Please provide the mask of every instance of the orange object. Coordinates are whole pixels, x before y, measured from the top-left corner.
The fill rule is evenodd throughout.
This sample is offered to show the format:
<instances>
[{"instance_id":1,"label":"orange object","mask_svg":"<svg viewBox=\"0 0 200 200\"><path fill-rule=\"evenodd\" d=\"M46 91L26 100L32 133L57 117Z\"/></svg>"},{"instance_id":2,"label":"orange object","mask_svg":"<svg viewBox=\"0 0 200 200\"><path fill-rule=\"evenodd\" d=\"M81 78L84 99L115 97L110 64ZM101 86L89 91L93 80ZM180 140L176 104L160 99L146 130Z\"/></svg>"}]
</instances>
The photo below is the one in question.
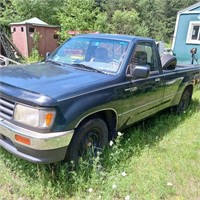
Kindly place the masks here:
<instances>
[{"instance_id":1,"label":"orange object","mask_svg":"<svg viewBox=\"0 0 200 200\"><path fill-rule=\"evenodd\" d=\"M54 115L53 113L49 113L47 114L46 115L46 126L47 126L51 125Z\"/></svg>"},{"instance_id":2,"label":"orange object","mask_svg":"<svg viewBox=\"0 0 200 200\"><path fill-rule=\"evenodd\" d=\"M30 145L30 139L29 138L25 138L25 137L19 135L15 135L15 140L21 143L28 145Z\"/></svg>"}]
</instances>

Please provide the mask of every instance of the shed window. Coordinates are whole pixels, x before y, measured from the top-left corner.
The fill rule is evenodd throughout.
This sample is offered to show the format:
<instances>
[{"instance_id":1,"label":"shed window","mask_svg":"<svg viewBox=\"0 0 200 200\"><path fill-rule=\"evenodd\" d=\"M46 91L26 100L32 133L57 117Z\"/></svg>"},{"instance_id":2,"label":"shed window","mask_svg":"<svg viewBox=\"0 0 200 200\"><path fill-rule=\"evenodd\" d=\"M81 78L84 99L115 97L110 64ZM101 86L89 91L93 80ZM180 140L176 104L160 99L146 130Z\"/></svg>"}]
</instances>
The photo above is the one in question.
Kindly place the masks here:
<instances>
[{"instance_id":1,"label":"shed window","mask_svg":"<svg viewBox=\"0 0 200 200\"><path fill-rule=\"evenodd\" d=\"M24 30L23 26L22 28L21 26L21 32L25 31Z\"/></svg>"},{"instance_id":2,"label":"shed window","mask_svg":"<svg viewBox=\"0 0 200 200\"><path fill-rule=\"evenodd\" d=\"M56 33L54 36L54 39L58 39L58 35Z\"/></svg>"},{"instance_id":3,"label":"shed window","mask_svg":"<svg viewBox=\"0 0 200 200\"><path fill-rule=\"evenodd\" d=\"M15 27L12 29L14 33L15 31L16 33L16 28Z\"/></svg>"},{"instance_id":4,"label":"shed window","mask_svg":"<svg viewBox=\"0 0 200 200\"><path fill-rule=\"evenodd\" d=\"M30 27L29 29L29 33L30 31L31 33L35 31L35 28Z\"/></svg>"},{"instance_id":5,"label":"shed window","mask_svg":"<svg viewBox=\"0 0 200 200\"><path fill-rule=\"evenodd\" d=\"M187 40L186 42L192 44L200 44L200 22L198 21L196 22L190 22L188 31Z\"/></svg>"}]
</instances>

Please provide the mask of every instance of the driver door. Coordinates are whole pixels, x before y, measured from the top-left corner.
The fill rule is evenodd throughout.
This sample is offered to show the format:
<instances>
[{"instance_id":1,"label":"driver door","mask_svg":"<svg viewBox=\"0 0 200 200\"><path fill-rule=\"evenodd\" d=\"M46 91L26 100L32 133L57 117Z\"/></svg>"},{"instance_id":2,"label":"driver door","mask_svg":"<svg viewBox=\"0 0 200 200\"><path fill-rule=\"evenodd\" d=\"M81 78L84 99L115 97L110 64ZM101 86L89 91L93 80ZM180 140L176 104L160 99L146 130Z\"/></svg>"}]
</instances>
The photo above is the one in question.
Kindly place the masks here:
<instances>
[{"instance_id":1,"label":"driver door","mask_svg":"<svg viewBox=\"0 0 200 200\"><path fill-rule=\"evenodd\" d=\"M145 66L150 69L150 73L149 77L145 78L140 78L138 79L133 77L132 79L126 82L124 91L126 95L126 100L124 101L123 108L124 112L123 113L123 121L128 125L140 120L157 112L162 100L164 94L163 77L162 73L159 69L159 64L157 56L158 56L157 50L153 43L149 42L142 42L138 43L135 49L132 54L131 59L127 68L127 76L130 77L135 66Z\"/></svg>"}]
</instances>

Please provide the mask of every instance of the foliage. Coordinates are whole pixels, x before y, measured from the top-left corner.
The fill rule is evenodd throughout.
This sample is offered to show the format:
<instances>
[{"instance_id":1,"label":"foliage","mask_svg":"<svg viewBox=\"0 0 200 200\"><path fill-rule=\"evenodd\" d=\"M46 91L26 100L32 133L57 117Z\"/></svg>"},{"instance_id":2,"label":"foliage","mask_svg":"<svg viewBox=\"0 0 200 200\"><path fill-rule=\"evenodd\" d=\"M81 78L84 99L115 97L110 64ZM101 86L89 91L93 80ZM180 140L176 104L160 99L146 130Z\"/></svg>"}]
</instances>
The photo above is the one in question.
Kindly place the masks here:
<instances>
[{"instance_id":1,"label":"foliage","mask_svg":"<svg viewBox=\"0 0 200 200\"><path fill-rule=\"evenodd\" d=\"M37 62L42 60L42 58L39 53L39 41L41 37L41 36L38 32L34 32L32 39L33 41L33 47L31 51L31 55L30 56L27 60L28 63Z\"/></svg>"},{"instance_id":2,"label":"foliage","mask_svg":"<svg viewBox=\"0 0 200 200\"><path fill-rule=\"evenodd\" d=\"M68 31L79 31L80 33L91 32L95 32L97 31L105 33L121 33L138 35L151 37L157 40L161 40L165 42L170 43L172 39L176 20L177 12L193 4L198 2L198 0L84 0L86 1L78 0L47 0L49 1L41 0L1 0L0 5L0 26L8 27L9 23L20 21L34 17L38 17L42 20L50 24L61 25L61 31L60 33L62 41L69 37Z\"/></svg>"},{"instance_id":3,"label":"foliage","mask_svg":"<svg viewBox=\"0 0 200 200\"><path fill-rule=\"evenodd\" d=\"M143 36L147 35L147 31L149 31L143 25L143 28L139 22L141 20L139 19L138 14L133 8L132 10L124 12L125 11L121 11L117 10L114 12L111 22L112 20L111 30L113 33L126 34L138 35Z\"/></svg>"},{"instance_id":4,"label":"foliage","mask_svg":"<svg viewBox=\"0 0 200 200\"><path fill-rule=\"evenodd\" d=\"M79 31L80 33L90 31L94 31L95 23L96 20L99 13L99 10L94 0L83 0L85 1L79 0L63 0L63 4L58 15L57 14L61 26L61 30L60 34L62 39L67 39L65 38L69 37L68 32L72 30Z\"/></svg>"},{"instance_id":5,"label":"foliage","mask_svg":"<svg viewBox=\"0 0 200 200\"><path fill-rule=\"evenodd\" d=\"M37 17L49 24L56 24L56 26L59 22L57 18L57 13L62 5L63 0L47 0L49 1L41 0L43 1L39 0L13 0L12 3L17 13L21 18L23 20L35 17Z\"/></svg>"},{"instance_id":6,"label":"foliage","mask_svg":"<svg viewBox=\"0 0 200 200\"><path fill-rule=\"evenodd\" d=\"M107 23L110 28L109 31L119 33L125 33L151 37L157 40L161 40L169 43L172 38L174 30L176 20L177 12L182 9L187 7L198 1L196 0L189 0L191 1L183 0L124 0L107 0L105 1L101 1L101 5L102 9L107 15L108 22ZM134 13L136 21L132 21Z\"/></svg>"},{"instance_id":7,"label":"foliage","mask_svg":"<svg viewBox=\"0 0 200 200\"><path fill-rule=\"evenodd\" d=\"M108 14L105 12L100 12L97 16L97 18L94 25L94 30L98 31L99 32L103 32L101 33L105 32L108 33L109 31L108 18Z\"/></svg>"},{"instance_id":8,"label":"foliage","mask_svg":"<svg viewBox=\"0 0 200 200\"><path fill-rule=\"evenodd\" d=\"M19 17L17 16L16 16L14 7L13 6L10 0L1 0L0 5L0 27L3 28L4 32L6 32L9 36L9 28L8 26L12 21Z\"/></svg>"},{"instance_id":9,"label":"foliage","mask_svg":"<svg viewBox=\"0 0 200 200\"><path fill-rule=\"evenodd\" d=\"M147 28L148 26L148 31L146 35L146 36L156 38L158 39L158 31L160 28L160 26L158 24L159 19L156 19L157 8L158 6L155 1L156 0L142 0L137 3L137 11L138 11L141 22L143 22L144 23Z\"/></svg>"},{"instance_id":10,"label":"foliage","mask_svg":"<svg viewBox=\"0 0 200 200\"><path fill-rule=\"evenodd\" d=\"M21 0L2 0L0 8L0 25L7 26L11 23L13 22L17 22L25 20L30 18L37 17L49 24L56 24L56 26L59 22L57 19L57 13L62 4L62 0L47 0L49 1L41 0L25 0L27 1Z\"/></svg>"},{"instance_id":11,"label":"foliage","mask_svg":"<svg viewBox=\"0 0 200 200\"><path fill-rule=\"evenodd\" d=\"M157 27L157 36L155 33L155 37L159 39L169 43L173 36L175 24L176 22L177 12L199 1L195 0L189 0L191 1L185 0L172 0L174 1L168 0L154 0L157 5L156 7L157 9L157 13L156 11L154 17Z\"/></svg>"},{"instance_id":12,"label":"foliage","mask_svg":"<svg viewBox=\"0 0 200 200\"><path fill-rule=\"evenodd\" d=\"M3 26L8 25L11 21L11 20L14 15L14 11L11 1L3 0L2 1L0 4L0 25Z\"/></svg>"}]
</instances>

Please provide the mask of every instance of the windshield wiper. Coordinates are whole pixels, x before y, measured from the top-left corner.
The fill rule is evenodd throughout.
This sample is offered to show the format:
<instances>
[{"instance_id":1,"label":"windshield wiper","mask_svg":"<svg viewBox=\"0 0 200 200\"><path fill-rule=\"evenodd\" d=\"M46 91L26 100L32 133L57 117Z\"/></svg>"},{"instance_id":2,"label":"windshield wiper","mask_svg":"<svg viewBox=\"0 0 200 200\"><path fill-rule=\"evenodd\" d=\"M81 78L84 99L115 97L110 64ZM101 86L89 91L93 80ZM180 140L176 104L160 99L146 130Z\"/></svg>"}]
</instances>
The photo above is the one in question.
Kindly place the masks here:
<instances>
[{"instance_id":1,"label":"windshield wiper","mask_svg":"<svg viewBox=\"0 0 200 200\"><path fill-rule=\"evenodd\" d=\"M88 66L80 63L75 63L71 65L74 66L75 66L84 68L92 71L97 72L104 74L107 74L101 70Z\"/></svg>"},{"instance_id":2,"label":"windshield wiper","mask_svg":"<svg viewBox=\"0 0 200 200\"><path fill-rule=\"evenodd\" d=\"M50 62L54 64L62 66L64 64L59 63L59 62L48 59L47 61L46 59L46 62Z\"/></svg>"}]
</instances>

